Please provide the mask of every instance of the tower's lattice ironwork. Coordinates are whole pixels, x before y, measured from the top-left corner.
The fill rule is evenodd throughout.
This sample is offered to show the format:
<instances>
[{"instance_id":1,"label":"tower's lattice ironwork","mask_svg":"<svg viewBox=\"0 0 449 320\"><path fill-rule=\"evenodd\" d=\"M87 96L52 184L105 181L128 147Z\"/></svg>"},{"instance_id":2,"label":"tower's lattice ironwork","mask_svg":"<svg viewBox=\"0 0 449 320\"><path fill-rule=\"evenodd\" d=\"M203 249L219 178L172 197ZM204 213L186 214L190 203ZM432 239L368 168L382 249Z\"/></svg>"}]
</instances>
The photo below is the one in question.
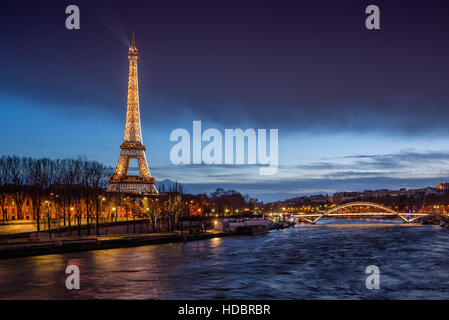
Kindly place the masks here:
<instances>
[{"instance_id":1,"label":"tower's lattice ironwork","mask_svg":"<svg viewBox=\"0 0 449 320\"><path fill-rule=\"evenodd\" d=\"M109 184L108 191L115 192L152 193L157 193L155 182L155 178L151 176L147 163L145 155L146 148L143 145L140 118L139 95L138 88L138 79L137 62L139 57L138 50L135 45L134 32L132 38L132 44L128 51L129 65L128 93L127 100L126 124L125 126L124 141L120 147L121 151L120 156L114 175L109 178ZM140 176L132 176L128 175L130 159L137 159Z\"/></svg>"}]
</instances>

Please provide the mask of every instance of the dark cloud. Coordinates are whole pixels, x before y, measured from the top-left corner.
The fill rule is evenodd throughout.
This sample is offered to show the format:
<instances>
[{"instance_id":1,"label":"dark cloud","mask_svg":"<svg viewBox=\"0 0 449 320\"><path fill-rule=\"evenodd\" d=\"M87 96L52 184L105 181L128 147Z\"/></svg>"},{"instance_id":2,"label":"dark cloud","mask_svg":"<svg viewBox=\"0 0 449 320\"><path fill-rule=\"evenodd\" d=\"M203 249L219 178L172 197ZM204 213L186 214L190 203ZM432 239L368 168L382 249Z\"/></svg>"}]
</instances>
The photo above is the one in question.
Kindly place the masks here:
<instances>
[{"instance_id":1,"label":"dark cloud","mask_svg":"<svg viewBox=\"0 0 449 320\"><path fill-rule=\"evenodd\" d=\"M359 168L385 169L389 169L393 170L397 168L422 164L434 164L436 163L442 165L449 163L449 152L437 152L433 151L427 152L404 151L394 154L372 155L358 155L345 157L349 159L355 159L355 166Z\"/></svg>"},{"instance_id":2,"label":"dark cloud","mask_svg":"<svg viewBox=\"0 0 449 320\"><path fill-rule=\"evenodd\" d=\"M382 189L417 188L437 185L441 182L449 181L449 172L448 168L449 152L418 152L405 150L395 154L369 155L356 155L331 159L336 161L343 160L353 162L346 164L330 161L307 165L279 166L278 176L268 177L259 177L251 166L218 166L196 165L192 168L188 166L171 166L154 168L153 172L160 176L166 176L167 172L174 176L183 177L187 182L191 176L202 176L202 183L185 183L185 191L195 193L210 193L218 187L238 190L265 201L272 201L302 195L333 193L343 191L357 191ZM433 165L437 170L429 169ZM420 170L419 174L415 174L415 170Z\"/></svg>"},{"instance_id":3,"label":"dark cloud","mask_svg":"<svg viewBox=\"0 0 449 320\"><path fill-rule=\"evenodd\" d=\"M346 179L351 178L370 177L381 177L390 174L390 172L384 172L386 171L381 172L377 171L340 171L336 172L332 172L331 174L324 174L323 177L329 179Z\"/></svg>"},{"instance_id":4,"label":"dark cloud","mask_svg":"<svg viewBox=\"0 0 449 320\"><path fill-rule=\"evenodd\" d=\"M340 158L336 158L333 160L350 160L351 163L332 162L332 161L309 164L289 166L281 166L281 168L288 169L297 169L309 171L321 171L344 170L359 170L359 171L342 171L333 173L342 175L346 172L349 174L358 172L360 175L381 174L383 173L378 171L368 172L360 172L361 170L386 170L391 171L400 168L414 168L412 167L425 164L429 165L433 164L437 164L441 166L445 165L449 165L449 152L443 151L437 151L419 152L403 150L398 153L365 155L351 155Z\"/></svg>"},{"instance_id":5,"label":"dark cloud","mask_svg":"<svg viewBox=\"0 0 449 320\"><path fill-rule=\"evenodd\" d=\"M197 184L184 184L186 192L197 193L210 193L218 187L229 189L234 189L266 202L292 198L297 196L315 194L331 194L341 191L358 191L382 189L386 186L390 189L409 188L421 188L430 186L433 187L444 181L447 181L447 177L427 178L404 178L378 177L371 177L367 178L339 179L294 179L277 183L235 183L209 184L205 183Z\"/></svg>"},{"instance_id":6,"label":"dark cloud","mask_svg":"<svg viewBox=\"0 0 449 320\"><path fill-rule=\"evenodd\" d=\"M336 163L328 162L318 162L320 163L307 164L303 165L287 166L282 166L281 168L291 169L314 170L312 171L320 170L324 170L351 169L355 168L352 165Z\"/></svg>"},{"instance_id":7,"label":"dark cloud","mask_svg":"<svg viewBox=\"0 0 449 320\"><path fill-rule=\"evenodd\" d=\"M126 102L127 62L126 34L137 31L137 45L141 52L140 77L142 116L146 124L174 125L179 117L208 120L232 127L258 126L288 130L347 131L380 131L392 134L409 134L448 133L449 102L449 43L446 38L449 31L448 2L441 0L404 2L397 0L379 0L375 2L381 9L381 31L367 31L364 27L364 8L372 2L355 0L347 1L199 1L87 1L79 0L82 17L81 31L69 31L64 28L66 1L24 2L3 4L0 14L4 45L0 57L2 71L0 75L1 93L21 96L58 108L84 107L86 113L109 112L122 119Z\"/></svg>"}]
</instances>

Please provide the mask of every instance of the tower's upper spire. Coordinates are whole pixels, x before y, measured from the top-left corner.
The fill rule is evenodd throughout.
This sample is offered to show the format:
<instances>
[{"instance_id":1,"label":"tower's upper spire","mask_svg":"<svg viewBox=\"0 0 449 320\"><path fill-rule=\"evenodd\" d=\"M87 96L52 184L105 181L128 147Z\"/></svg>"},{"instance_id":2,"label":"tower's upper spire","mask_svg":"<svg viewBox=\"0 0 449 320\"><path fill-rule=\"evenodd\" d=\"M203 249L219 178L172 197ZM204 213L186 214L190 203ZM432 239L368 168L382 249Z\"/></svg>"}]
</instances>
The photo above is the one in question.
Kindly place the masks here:
<instances>
[{"instance_id":1,"label":"tower's upper spire","mask_svg":"<svg viewBox=\"0 0 449 320\"><path fill-rule=\"evenodd\" d=\"M132 32L132 48L135 49L136 49L135 46L135 32Z\"/></svg>"},{"instance_id":2,"label":"tower's upper spire","mask_svg":"<svg viewBox=\"0 0 449 320\"><path fill-rule=\"evenodd\" d=\"M131 47L129 49L129 57L131 58L133 56L138 57L138 50L135 45L135 32L132 32L132 40Z\"/></svg>"},{"instance_id":3,"label":"tower's upper spire","mask_svg":"<svg viewBox=\"0 0 449 320\"><path fill-rule=\"evenodd\" d=\"M138 51L135 45L135 37L133 31L132 38L132 45L129 49L128 55L129 61L129 73L128 88L127 111L124 140L124 143L138 144L142 145L142 138L140 120L139 95L138 88L138 76L137 69Z\"/></svg>"}]
</instances>

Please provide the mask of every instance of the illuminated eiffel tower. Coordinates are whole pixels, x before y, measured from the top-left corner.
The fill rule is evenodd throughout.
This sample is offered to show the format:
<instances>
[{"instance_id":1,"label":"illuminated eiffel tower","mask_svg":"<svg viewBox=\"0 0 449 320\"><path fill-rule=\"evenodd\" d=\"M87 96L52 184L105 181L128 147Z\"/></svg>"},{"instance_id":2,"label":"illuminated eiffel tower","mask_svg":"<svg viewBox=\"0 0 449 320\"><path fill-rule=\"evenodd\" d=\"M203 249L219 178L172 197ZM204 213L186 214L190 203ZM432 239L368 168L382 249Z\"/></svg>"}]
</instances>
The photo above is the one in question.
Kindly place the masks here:
<instances>
[{"instance_id":1,"label":"illuminated eiffel tower","mask_svg":"<svg viewBox=\"0 0 449 320\"><path fill-rule=\"evenodd\" d=\"M146 148L143 145L140 121L137 63L139 57L137 48L135 46L134 32L132 38L132 44L128 51L129 65L129 76L126 121L124 139L124 143L120 146L121 150L120 157L114 175L109 178L109 185L107 191L114 192L149 193L153 194L157 193L155 182L155 178L150 175L145 155ZM140 176L135 176L128 175L130 159L137 159Z\"/></svg>"}]
</instances>

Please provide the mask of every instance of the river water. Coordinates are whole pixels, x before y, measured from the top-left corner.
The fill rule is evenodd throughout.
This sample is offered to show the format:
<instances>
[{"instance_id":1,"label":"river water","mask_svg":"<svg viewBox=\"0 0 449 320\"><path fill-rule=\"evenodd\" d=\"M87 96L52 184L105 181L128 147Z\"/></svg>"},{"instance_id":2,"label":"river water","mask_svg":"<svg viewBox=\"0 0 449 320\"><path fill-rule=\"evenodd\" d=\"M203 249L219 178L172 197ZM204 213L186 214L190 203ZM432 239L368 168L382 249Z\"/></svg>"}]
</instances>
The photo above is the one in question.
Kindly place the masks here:
<instances>
[{"instance_id":1,"label":"river water","mask_svg":"<svg viewBox=\"0 0 449 320\"><path fill-rule=\"evenodd\" d=\"M277 231L272 231L265 235L218 238L193 242L138 247L0 260L0 299L6 299L237 299L449 299L449 230L438 226L427 226L386 222L366 223L341 220L322 220L316 226L304 225ZM70 264L76 264L80 270L80 290L66 290L65 285L65 267ZM368 290L365 284L367 276L366 267L370 265L377 265L380 271L380 289Z\"/></svg>"}]
</instances>

